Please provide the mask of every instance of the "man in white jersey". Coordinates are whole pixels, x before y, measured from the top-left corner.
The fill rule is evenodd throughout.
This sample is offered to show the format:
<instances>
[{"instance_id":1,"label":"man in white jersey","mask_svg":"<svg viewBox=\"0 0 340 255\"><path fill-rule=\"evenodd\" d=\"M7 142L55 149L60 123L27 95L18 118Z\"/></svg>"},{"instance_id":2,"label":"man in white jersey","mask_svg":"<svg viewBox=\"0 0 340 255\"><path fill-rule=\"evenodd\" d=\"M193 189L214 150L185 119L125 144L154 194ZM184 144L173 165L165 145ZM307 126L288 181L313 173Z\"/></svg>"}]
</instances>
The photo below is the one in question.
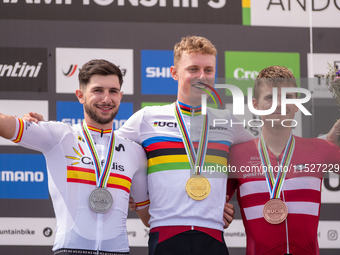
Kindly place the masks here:
<instances>
[{"instance_id":1,"label":"man in white jersey","mask_svg":"<svg viewBox=\"0 0 340 255\"><path fill-rule=\"evenodd\" d=\"M31 123L18 118L0 113L0 136L13 141L24 147L42 152L45 156L48 173L48 185L55 212L57 223L55 243L53 248L54 254L62 255L77 254L129 254L129 248L126 227L127 212L130 192L137 204L137 213L147 226L149 218L148 210L149 200L147 193L146 168L147 162L143 149L135 143L128 141L117 135L112 130L113 120L117 113L123 93L121 87L123 82L122 73L117 66L105 60L92 60L83 65L79 73L79 89L75 91L77 98L84 107L85 120L80 124L72 126L59 122L47 122Z\"/></svg>"},{"instance_id":2,"label":"man in white jersey","mask_svg":"<svg viewBox=\"0 0 340 255\"><path fill-rule=\"evenodd\" d=\"M178 89L177 102L171 105L146 107L134 114L118 131L122 135L141 144L146 152L148 159L148 185L150 197L150 207L149 212L151 216L150 222L149 255L172 254L176 255L197 254L213 255L218 254L229 254L224 241L223 229L225 224L223 218L223 213L226 197L227 173L215 173L214 178L202 178L202 172L192 173L198 160L191 160L190 158L204 158L203 168L210 165L226 166L229 146L234 143L242 142L253 139L252 135L243 128L212 128L212 119L225 119L237 121L228 110L217 110L208 108L208 119L206 128L202 128L200 123L205 121L201 112L201 99L202 89L208 89L208 84L192 83L192 78L207 82L214 80L216 71L216 58L217 50L208 39L196 36L187 36L174 47L174 64L171 68L172 77L178 82ZM207 138L206 151L202 150L195 152L201 135ZM192 126L196 119L199 124L196 128ZM226 211L233 215L232 209L226 207ZM180 130L187 130L187 136ZM226 219L231 221L230 216L225 215ZM192 147L184 145L192 143Z\"/></svg>"}]
</instances>

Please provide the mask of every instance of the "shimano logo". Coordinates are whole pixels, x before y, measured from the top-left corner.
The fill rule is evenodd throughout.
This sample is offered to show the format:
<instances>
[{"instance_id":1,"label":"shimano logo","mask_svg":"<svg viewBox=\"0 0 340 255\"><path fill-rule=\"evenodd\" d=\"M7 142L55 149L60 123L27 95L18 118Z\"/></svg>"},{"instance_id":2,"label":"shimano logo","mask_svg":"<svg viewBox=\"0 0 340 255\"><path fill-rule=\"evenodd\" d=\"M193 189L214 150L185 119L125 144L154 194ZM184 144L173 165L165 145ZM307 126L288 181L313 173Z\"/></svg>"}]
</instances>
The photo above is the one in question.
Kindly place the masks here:
<instances>
[{"instance_id":1,"label":"shimano logo","mask_svg":"<svg viewBox=\"0 0 340 255\"><path fill-rule=\"evenodd\" d=\"M21 62L16 62L13 64L0 64L0 77L25 77L34 78L38 77L40 70L42 66L42 62L40 62L36 65L28 65L27 62L19 63Z\"/></svg>"},{"instance_id":2,"label":"shimano logo","mask_svg":"<svg viewBox=\"0 0 340 255\"><path fill-rule=\"evenodd\" d=\"M149 78L171 78L171 76L170 67L147 67L146 70L146 77Z\"/></svg>"},{"instance_id":3,"label":"shimano logo","mask_svg":"<svg viewBox=\"0 0 340 255\"><path fill-rule=\"evenodd\" d=\"M1 181L6 182L43 182L44 180L44 173L39 171L35 172L29 171L2 171L1 174Z\"/></svg>"}]
</instances>

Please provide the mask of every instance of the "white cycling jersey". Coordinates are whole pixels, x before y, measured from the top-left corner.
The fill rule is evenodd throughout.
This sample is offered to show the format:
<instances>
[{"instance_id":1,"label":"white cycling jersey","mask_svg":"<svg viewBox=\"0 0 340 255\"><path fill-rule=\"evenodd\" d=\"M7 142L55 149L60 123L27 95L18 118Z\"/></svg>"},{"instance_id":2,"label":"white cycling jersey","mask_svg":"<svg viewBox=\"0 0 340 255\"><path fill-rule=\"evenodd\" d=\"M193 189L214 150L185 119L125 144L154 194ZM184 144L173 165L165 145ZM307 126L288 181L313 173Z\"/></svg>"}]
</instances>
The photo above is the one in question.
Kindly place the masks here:
<instances>
[{"instance_id":1,"label":"white cycling jersey","mask_svg":"<svg viewBox=\"0 0 340 255\"><path fill-rule=\"evenodd\" d=\"M151 216L150 223L152 228L162 226L196 226L222 230L224 225L223 218L224 205L226 198L226 190L227 174L226 170L229 147L232 144L247 141L255 138L241 125L233 125L229 122L240 123L228 110L219 110L208 108L209 124L208 145L203 172L210 182L211 191L208 197L200 201L193 200L187 195L185 187L190 176L190 166L174 112L175 104L170 105L146 107L134 114L116 133L141 144L146 152L148 160L148 187L151 201L149 211ZM179 103L187 129L190 130L190 136L196 149L201 132L201 125L203 118L199 107L194 109L187 105ZM213 125L216 119L229 121L222 124ZM216 171L212 174L206 172L210 170Z\"/></svg>"},{"instance_id":2,"label":"white cycling jersey","mask_svg":"<svg viewBox=\"0 0 340 255\"><path fill-rule=\"evenodd\" d=\"M106 188L111 194L113 198L113 204L110 210L103 214L92 211L88 203L89 194L96 188L96 177L92 158L83 137L80 124L72 126L59 122L40 122L36 124L17 119L16 131L12 141L24 147L42 152L45 156L48 173L48 186L54 209L57 222L55 243L54 244L53 251L63 248L113 252L129 252L126 224L130 191L140 210L149 204L147 192L146 167L146 158L143 149L137 144L126 140L116 135L114 156L109 179ZM100 160L104 161L110 136L111 130L99 130L89 126Z\"/></svg>"}]
</instances>

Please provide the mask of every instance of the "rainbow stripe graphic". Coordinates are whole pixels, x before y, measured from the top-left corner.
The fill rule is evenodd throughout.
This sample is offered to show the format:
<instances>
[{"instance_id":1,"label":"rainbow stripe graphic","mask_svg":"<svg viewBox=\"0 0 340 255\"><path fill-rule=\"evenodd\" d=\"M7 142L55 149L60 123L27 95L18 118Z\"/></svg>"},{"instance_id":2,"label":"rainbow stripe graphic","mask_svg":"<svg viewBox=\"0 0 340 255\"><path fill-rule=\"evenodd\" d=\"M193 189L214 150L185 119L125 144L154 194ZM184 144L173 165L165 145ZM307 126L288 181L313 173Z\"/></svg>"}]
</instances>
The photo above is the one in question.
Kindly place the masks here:
<instances>
[{"instance_id":1,"label":"rainbow stripe graphic","mask_svg":"<svg viewBox=\"0 0 340 255\"><path fill-rule=\"evenodd\" d=\"M190 165L189 161L183 142L181 138L176 138L160 136L150 138L144 141L142 145L147 155L148 161L148 174L163 171L190 169ZM229 150L230 142L220 141L213 141L209 140L208 142L204 165L204 167L215 166L217 165L221 167L227 166L227 157ZM193 142L194 147L196 150L198 146L198 142Z\"/></svg>"}]
</instances>

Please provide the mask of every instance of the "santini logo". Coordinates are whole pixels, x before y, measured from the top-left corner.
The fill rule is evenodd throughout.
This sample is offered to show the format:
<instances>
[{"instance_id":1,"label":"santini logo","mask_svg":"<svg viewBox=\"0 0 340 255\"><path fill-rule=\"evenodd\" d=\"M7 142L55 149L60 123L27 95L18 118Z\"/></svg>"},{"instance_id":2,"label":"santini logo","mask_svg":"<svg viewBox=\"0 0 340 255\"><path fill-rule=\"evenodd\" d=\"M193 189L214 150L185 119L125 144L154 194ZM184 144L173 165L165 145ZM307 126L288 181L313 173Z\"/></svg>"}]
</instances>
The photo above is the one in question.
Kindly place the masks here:
<instances>
[{"instance_id":1,"label":"santini logo","mask_svg":"<svg viewBox=\"0 0 340 255\"><path fill-rule=\"evenodd\" d=\"M27 65L27 62L23 62L21 65L20 62L15 62L15 64L14 65L6 64L0 64L0 77L5 77L3 76L10 77L25 77L36 78L39 74L42 64L42 62L39 62L36 66L34 65Z\"/></svg>"}]
</instances>

